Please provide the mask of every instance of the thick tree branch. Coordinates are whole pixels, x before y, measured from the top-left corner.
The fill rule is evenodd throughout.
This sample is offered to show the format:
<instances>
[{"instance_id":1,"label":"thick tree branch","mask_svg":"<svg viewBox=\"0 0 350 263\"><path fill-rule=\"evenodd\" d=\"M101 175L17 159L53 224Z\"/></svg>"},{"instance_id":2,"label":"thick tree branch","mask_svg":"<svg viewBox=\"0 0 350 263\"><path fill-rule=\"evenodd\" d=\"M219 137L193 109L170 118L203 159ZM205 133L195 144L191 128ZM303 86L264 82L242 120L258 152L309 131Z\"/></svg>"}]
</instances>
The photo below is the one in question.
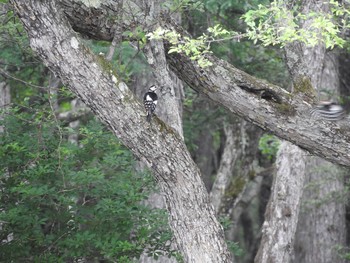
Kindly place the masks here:
<instances>
[{"instance_id":1,"label":"thick tree branch","mask_svg":"<svg viewBox=\"0 0 350 263\"><path fill-rule=\"evenodd\" d=\"M213 56L207 58L213 63L212 67L204 69L199 67L195 61L191 61L183 54L170 53L167 57L170 68L183 80L196 90L236 114L284 139L289 141L313 153L330 161L344 165L350 166L350 126L347 120L342 122L334 123L310 119L309 113L310 105L306 100L313 101L307 97L301 98L297 92L292 94L263 80L254 77ZM113 5L107 1L97 7L89 8L80 2L75 2L74 10L70 8L64 10L69 17L73 27L83 35L103 40L111 40L114 34L110 33L110 26L104 15L97 14L113 13ZM164 28L175 30L186 36L185 31L169 20L162 19L158 20ZM141 26L145 24L143 20L139 21L137 17L141 17L139 8L132 21L124 27L134 28L139 22ZM73 14L77 12L88 15L93 12L95 19L90 19L86 25L80 21L86 16L79 18ZM310 87L309 80L300 83L300 90ZM73 0L64 0L63 3L71 3Z\"/></svg>"},{"instance_id":2,"label":"thick tree branch","mask_svg":"<svg viewBox=\"0 0 350 263\"><path fill-rule=\"evenodd\" d=\"M170 214L170 223L177 243L184 256L186 262L232 262L231 256L227 249L224 239L223 231L216 218L200 176L199 170L191 158L182 139L170 128L156 118L150 125L146 122L143 108L126 85L118 80L116 75L111 70L107 61L91 53L82 43L68 24L56 1L46 0L11 0L28 33L32 49L36 51L48 67L59 75L62 81L100 118L133 153L150 167L154 172L155 177L165 193Z\"/></svg>"}]
</instances>

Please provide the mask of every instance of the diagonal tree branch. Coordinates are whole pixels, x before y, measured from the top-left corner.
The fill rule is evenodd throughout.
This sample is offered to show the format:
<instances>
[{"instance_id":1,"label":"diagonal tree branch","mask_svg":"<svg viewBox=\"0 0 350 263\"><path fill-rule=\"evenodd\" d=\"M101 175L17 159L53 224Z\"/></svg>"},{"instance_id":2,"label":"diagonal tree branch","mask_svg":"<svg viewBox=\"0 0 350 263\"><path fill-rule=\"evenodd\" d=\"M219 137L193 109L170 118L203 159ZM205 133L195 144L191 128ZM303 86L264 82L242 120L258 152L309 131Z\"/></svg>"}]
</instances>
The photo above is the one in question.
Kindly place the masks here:
<instances>
[{"instance_id":1,"label":"diagonal tree branch","mask_svg":"<svg viewBox=\"0 0 350 263\"><path fill-rule=\"evenodd\" d=\"M125 84L120 82L109 66L108 62L99 56L95 56L83 45L62 14L56 1L46 0L12 0L11 2L24 25L28 33L32 49L37 52L47 66L60 76L61 80L96 114L135 155L153 169L154 175L160 186L166 194L167 203L170 214L170 222L178 247L182 252L186 262L232 262L231 256L226 245L222 228L215 217L214 212L201 179L199 170L191 158L182 139L179 135L156 117L150 125L146 122L142 105L137 100Z\"/></svg>"},{"instance_id":2,"label":"diagonal tree branch","mask_svg":"<svg viewBox=\"0 0 350 263\"><path fill-rule=\"evenodd\" d=\"M312 153L331 161L343 165L350 166L350 125L348 120L335 123L321 121L311 119L309 112L313 99L303 95L312 88L308 79L303 80L297 85L295 93L290 93L263 80L254 77L213 56L207 56L214 66L204 69L199 67L196 62L189 59L183 54L170 53L166 56L171 69L184 81L194 89L226 108L230 111L263 128L270 131L281 138L289 141ZM110 25L104 14L112 15L115 10L115 1L105 1L97 7L88 7L79 1L63 0L64 10L75 30L89 37L109 41L113 38L113 34L109 33ZM142 17L142 10L135 8L135 13L132 20L124 22L123 26L130 29L137 26L141 26L145 24L143 20L137 20ZM162 18L159 21L164 28L175 30L183 35L187 35L187 33L170 20ZM74 9L65 7L71 2L75 2ZM79 19L90 22L84 24ZM87 17L94 17L90 21ZM164 46L169 50L169 45ZM75 15L80 12L80 16Z\"/></svg>"}]
</instances>

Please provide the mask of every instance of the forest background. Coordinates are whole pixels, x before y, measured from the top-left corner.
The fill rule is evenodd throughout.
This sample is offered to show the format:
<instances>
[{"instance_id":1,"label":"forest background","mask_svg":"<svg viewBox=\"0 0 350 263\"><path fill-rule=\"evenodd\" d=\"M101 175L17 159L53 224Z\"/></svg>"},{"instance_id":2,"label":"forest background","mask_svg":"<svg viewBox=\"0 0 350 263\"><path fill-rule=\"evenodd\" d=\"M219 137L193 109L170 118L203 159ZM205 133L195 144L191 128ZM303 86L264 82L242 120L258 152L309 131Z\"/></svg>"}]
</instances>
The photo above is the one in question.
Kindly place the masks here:
<instances>
[{"instance_id":1,"label":"forest background","mask_svg":"<svg viewBox=\"0 0 350 263\"><path fill-rule=\"evenodd\" d=\"M83 102L89 101L75 94L72 82L59 71L60 61L54 66L42 58L43 51L33 52L28 39L34 39L32 32L27 35L29 26L18 18L14 10L23 18L23 1L1 2L0 94L2 110L0 128L1 209L0 218L1 227L0 262L148 262L214 262L212 258L221 258L225 262L279 262L345 262L349 260L348 169L330 163L274 136L276 130L268 123L277 120L293 123L294 111L302 111L301 118L310 117L311 127L300 125L301 132L319 132L334 139L329 148L342 143L334 133L348 141L348 124L311 119L309 111L320 100L334 100L348 108L349 80L349 61L347 37L348 4L331 1L324 3L310 2L228 1L205 1L131 2L141 9L150 12L151 20L140 24L133 10L139 10L126 1L114 2L113 18L102 12L110 1L104 1L105 6L91 1L66 1L59 3L73 28L84 36L78 41L106 72L113 72L140 100L151 84L159 85L159 103L156 114L162 121L155 117L151 124L139 121L138 127L150 141L140 139L138 149L123 141L124 135L117 130L103 125L109 120L95 117L97 108L90 110ZM277 115L265 106L265 119L260 120L243 109L236 109L239 118L223 103L215 103L210 95L214 86L208 85L209 93L203 92L194 84L184 60L178 54L187 56L197 72L208 78L210 70L218 78L226 76L212 67L226 65L219 58L255 77L267 80L255 84L263 89L251 85L236 77L236 84L251 97L252 105L265 101L276 106ZM220 232L213 223L220 253L207 249L212 260L205 261L187 248L189 241L181 241L181 232L173 222L179 222L176 201L184 196L185 210L191 215L197 208L187 196L202 197L206 205L207 195L203 190L208 193L211 201L208 216L198 209L198 214L208 219L214 212L225 231L226 245L220 244ZM179 186L179 196L171 194L173 180L152 174L163 174L156 165L161 161L147 151L167 146L152 135L153 129L184 140L191 157L200 170L201 182L183 179L183 184L198 185L197 192L186 193L187 189ZM89 26L100 19L100 13L112 24L126 23L129 27L110 27L107 33L86 30ZM163 30L158 24L160 17L166 21L171 17L193 37L186 39L187 33L175 27L180 37L170 29ZM279 101L281 92L274 84L290 92L298 105L307 105L307 110ZM322 157L346 166L350 157L339 150L338 155L324 151ZM304 148L303 142L282 127L279 136ZM121 128L134 130L126 125L132 116L122 116L115 112ZM206 247L216 246L216 237L200 242ZM305 143L305 149L320 155L321 150ZM203 219L179 213L189 222ZM40 6L39 1L29 1L28 10ZM174 139L171 143L181 151L186 151ZM178 162L169 174L177 175ZM69 49L75 49L77 44L71 40ZM132 99L120 103L135 105ZM97 100L92 93L86 92L91 99ZM322 137L314 141L322 146ZM226 250L234 255L233 259L226 255ZM52 7L48 2L42 1L42 5ZM218 79L217 90L222 85ZM122 140L116 138L119 132Z\"/></svg>"}]
</instances>

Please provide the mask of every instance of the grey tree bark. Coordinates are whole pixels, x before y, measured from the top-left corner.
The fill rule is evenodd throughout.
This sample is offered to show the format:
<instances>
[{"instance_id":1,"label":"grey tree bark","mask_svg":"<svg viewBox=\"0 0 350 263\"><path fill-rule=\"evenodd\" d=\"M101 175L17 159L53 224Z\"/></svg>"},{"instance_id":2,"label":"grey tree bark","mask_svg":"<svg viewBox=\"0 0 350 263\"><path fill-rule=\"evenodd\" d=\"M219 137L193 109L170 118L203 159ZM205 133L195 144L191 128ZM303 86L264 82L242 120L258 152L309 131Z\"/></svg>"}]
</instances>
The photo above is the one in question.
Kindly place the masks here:
<instances>
[{"instance_id":1,"label":"grey tree bark","mask_svg":"<svg viewBox=\"0 0 350 263\"><path fill-rule=\"evenodd\" d=\"M183 84L174 73L170 71L166 60L164 46L162 41L157 41L153 40L145 44L144 53L153 72L144 72L138 75L136 82L141 83L146 82L146 85L135 85L136 94L139 94L141 100L146 91L144 87L148 88L151 84L155 84L158 88L157 92L159 97L159 99L156 112L158 117L170 126L183 138L182 117ZM150 27L156 29L157 25L157 18L160 14L162 5L165 1L153 1L153 4L148 6L149 13L146 21L149 21ZM166 207L164 193L158 192L151 194L145 203L154 208L165 209ZM149 263L156 262L171 263L178 262L173 258L169 258L165 256L161 256L156 260L144 253L143 253L138 261L141 263ZM175 248L174 244L170 245Z\"/></svg>"},{"instance_id":2,"label":"grey tree bark","mask_svg":"<svg viewBox=\"0 0 350 263\"><path fill-rule=\"evenodd\" d=\"M234 165L239 155L238 151L241 150L236 148L237 144L238 136L234 136L234 126L230 125L229 127L224 127L224 130L226 139L222 155L220 164L212 189L210 193L211 202L213 206L216 213L219 214L221 208L224 202L225 193L228 187L232 177L234 169Z\"/></svg>"},{"instance_id":3,"label":"grey tree bark","mask_svg":"<svg viewBox=\"0 0 350 263\"><path fill-rule=\"evenodd\" d=\"M288 142L283 141L279 150L276 163L277 169L272 188L271 196L265 214L265 221L262 228L262 238L259 250L254 261L264 263L270 262L277 263L277 262L284 263L290 262L293 251L294 240L299 214L299 210L303 187L305 170L304 153L300 148Z\"/></svg>"},{"instance_id":4,"label":"grey tree bark","mask_svg":"<svg viewBox=\"0 0 350 263\"><path fill-rule=\"evenodd\" d=\"M5 111L6 108L10 106L9 105L11 101L10 86L5 81L1 81L0 84L0 109L1 111ZM4 127L0 125L0 134L4 131ZM0 116L0 120L4 119L3 118L3 114L5 113L1 113Z\"/></svg>"},{"instance_id":5,"label":"grey tree bark","mask_svg":"<svg viewBox=\"0 0 350 263\"><path fill-rule=\"evenodd\" d=\"M335 248L338 246L344 246L346 239L345 214L345 203L338 197L344 194L344 181L341 170L336 166L318 157L311 157L306 157L306 181L305 190L303 196L303 208L299 220L295 245L295 255L294 262L303 262L307 263L318 262L329 262L340 263L345 261L338 254ZM338 59L336 54L327 52L324 46L319 45L313 48L307 48L303 47L295 50L298 57L303 65L308 65L303 68L304 72L296 72L300 76L303 74L310 77L312 85L316 88L319 99L336 101L339 96L339 92ZM302 12L307 13L311 11L318 11L329 12L329 7L327 3L323 2L304 1L302 6L303 8ZM308 22L306 22L305 27L308 26Z\"/></svg>"},{"instance_id":6,"label":"grey tree bark","mask_svg":"<svg viewBox=\"0 0 350 263\"><path fill-rule=\"evenodd\" d=\"M345 195L344 179L342 170L337 166L318 157L310 156L306 158L306 168L307 176L303 198L303 204L298 226L295 247L296 252L294 262L303 262L307 263L318 262L323 263L330 262L339 263L346 262L339 255L336 249L337 246L345 246L346 242L345 205L342 195ZM331 53L327 53L322 47L312 51L304 51L304 59L309 60L314 60L317 65L321 65L319 72L311 67L309 75L319 77L312 81L317 88L321 98L328 94L327 99L331 96L337 98L339 83L337 54Z\"/></svg>"},{"instance_id":7,"label":"grey tree bark","mask_svg":"<svg viewBox=\"0 0 350 263\"><path fill-rule=\"evenodd\" d=\"M219 217L226 220L230 223L225 231L226 238L233 242L238 242L241 249L245 251L244 256L237 257L237 261L242 262L252 262L256 253L260 239L259 229L262 223L261 216L257 216L261 209L265 212L266 203L264 198L259 198L259 194L264 183L272 173L272 169L262 167L257 158L259 141L262 130L256 126L242 119L232 117L229 124L225 124L224 131L225 137L220 151L221 153L220 160L213 185L211 188L210 197L215 210ZM263 177L262 174L270 174Z\"/></svg>"},{"instance_id":8,"label":"grey tree bark","mask_svg":"<svg viewBox=\"0 0 350 263\"><path fill-rule=\"evenodd\" d=\"M4 114L6 114L6 107L7 109L10 105L11 101L10 86L7 82L2 80L0 83L0 120L3 120L4 118ZM0 240L1 243L4 243L12 241L13 237L13 234L12 233L5 238L6 239ZM0 137L2 132L4 132L5 128L3 125L0 125ZM0 231L2 230L3 222L0 222ZM4 173L7 178L8 174L9 173Z\"/></svg>"},{"instance_id":9,"label":"grey tree bark","mask_svg":"<svg viewBox=\"0 0 350 263\"><path fill-rule=\"evenodd\" d=\"M179 248L182 252L186 262L233 262L225 242L222 228L218 223L201 179L199 171L190 156L180 136L172 129L155 117L151 125L147 124L143 116L143 107L135 98L128 88L108 67L108 63L94 55L84 46L69 25L58 4L54 1L35 1L13 0L13 4L28 33L32 49L36 51L50 69L59 75L61 79L118 137L132 152L152 169L156 179L166 195L170 218L170 224Z\"/></svg>"}]
</instances>

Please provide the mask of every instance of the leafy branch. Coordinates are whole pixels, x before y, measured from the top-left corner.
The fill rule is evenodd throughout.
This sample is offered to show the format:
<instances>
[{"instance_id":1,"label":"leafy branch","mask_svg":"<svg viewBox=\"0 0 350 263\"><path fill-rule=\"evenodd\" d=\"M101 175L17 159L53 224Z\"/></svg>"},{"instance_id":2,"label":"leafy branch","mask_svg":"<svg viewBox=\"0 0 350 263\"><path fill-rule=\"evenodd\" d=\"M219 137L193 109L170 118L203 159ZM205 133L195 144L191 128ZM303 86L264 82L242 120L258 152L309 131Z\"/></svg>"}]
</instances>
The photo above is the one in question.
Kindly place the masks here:
<instances>
[{"instance_id":1,"label":"leafy branch","mask_svg":"<svg viewBox=\"0 0 350 263\"><path fill-rule=\"evenodd\" d=\"M343 48L346 42L342 33L350 27L349 19L350 15L350 10L334 0L329 0L330 13L320 12L310 12L306 14L298 12L297 8L293 9L288 9L283 1L275 0L267 6L261 5L255 10L250 10L240 17L247 24L246 33L226 30L219 24L208 28L206 33L197 38L183 37L177 32L159 27L154 31L145 35L150 40L167 40L171 45L168 53L183 53L192 60L197 61L198 65L203 68L213 65L206 57L206 54L211 53L210 48L212 43L233 40L239 41L244 38L252 40L256 43L259 41L263 46L274 45L278 45L282 47L291 42L298 41L306 45L311 47L321 43L327 48L333 48L337 46Z\"/></svg>"},{"instance_id":2,"label":"leafy branch","mask_svg":"<svg viewBox=\"0 0 350 263\"><path fill-rule=\"evenodd\" d=\"M333 48L336 46L343 47L346 41L341 35L343 29L349 28L348 18L350 11L343 6L333 0L329 0L331 13L317 12L310 12L306 14L302 13L297 10L291 10L281 1L275 0L268 6L259 5L256 10L250 10L241 17L247 26L246 32L248 38L255 42L260 41L264 46L273 45L279 45L282 47L289 43L296 41L302 42L307 46L314 46L320 43L324 44L326 48ZM302 29L302 25L308 25Z\"/></svg>"},{"instance_id":3,"label":"leafy branch","mask_svg":"<svg viewBox=\"0 0 350 263\"><path fill-rule=\"evenodd\" d=\"M146 35L149 40L166 40L171 44L171 48L169 49L168 53L183 53L187 56L192 60L196 61L200 67L207 67L213 65L204 55L208 53L211 53L210 48L212 43L217 42L228 40L236 39L238 40L244 36L236 32L226 30L220 25L216 25L212 27L207 28L208 34L204 34L196 39L188 37L187 36L183 37L177 32L166 29L159 27L153 32L151 32Z\"/></svg>"}]
</instances>

